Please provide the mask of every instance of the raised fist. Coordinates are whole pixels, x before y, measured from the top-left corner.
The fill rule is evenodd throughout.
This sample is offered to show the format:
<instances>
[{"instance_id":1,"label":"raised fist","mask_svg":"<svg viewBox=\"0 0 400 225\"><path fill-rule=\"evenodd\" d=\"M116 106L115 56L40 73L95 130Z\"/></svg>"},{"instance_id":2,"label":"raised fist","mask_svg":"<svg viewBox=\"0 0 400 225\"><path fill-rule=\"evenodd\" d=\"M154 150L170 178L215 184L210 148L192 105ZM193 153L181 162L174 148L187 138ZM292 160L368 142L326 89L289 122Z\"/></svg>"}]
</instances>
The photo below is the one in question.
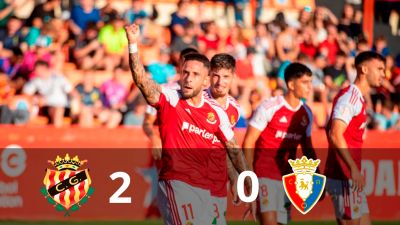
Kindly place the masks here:
<instances>
[{"instance_id":1,"label":"raised fist","mask_svg":"<svg viewBox=\"0 0 400 225\"><path fill-rule=\"evenodd\" d=\"M138 42L139 38L140 32L139 26L135 24L131 24L133 25L125 26L125 29L127 37L129 44L133 44Z\"/></svg>"}]
</instances>

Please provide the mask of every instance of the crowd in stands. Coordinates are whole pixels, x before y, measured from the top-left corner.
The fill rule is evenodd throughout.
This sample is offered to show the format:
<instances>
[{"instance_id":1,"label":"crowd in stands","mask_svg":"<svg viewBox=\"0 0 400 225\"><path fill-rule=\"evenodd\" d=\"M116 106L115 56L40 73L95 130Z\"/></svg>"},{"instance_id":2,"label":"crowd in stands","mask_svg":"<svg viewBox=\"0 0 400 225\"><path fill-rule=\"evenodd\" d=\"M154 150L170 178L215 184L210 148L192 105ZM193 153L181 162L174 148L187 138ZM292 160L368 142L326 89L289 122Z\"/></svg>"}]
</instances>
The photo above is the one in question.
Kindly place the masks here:
<instances>
[{"instance_id":1,"label":"crowd in stands","mask_svg":"<svg viewBox=\"0 0 400 225\"><path fill-rule=\"evenodd\" d=\"M104 8L96 9L94 0L79 0L69 10L69 17L61 16L61 0L48 0L36 6L27 19L19 19L13 14L18 7L14 0L0 0L0 124L53 124L58 127L78 123L81 127L105 126L111 129L121 125L141 125L146 111L146 102L130 77L127 41L123 26L134 23L140 25L141 31L139 50L147 74L160 84L178 81L181 67L180 52L190 47L210 58L217 53L224 52L231 54L237 60L236 79L230 93L242 105L241 126L245 126L253 111L263 99L285 93L284 69L293 62L300 62L308 66L313 73L313 92L305 102L310 105L316 117L314 127L323 128L330 111L333 99L339 90L351 84L357 76L353 61L356 55L364 51L375 51L386 57L386 77L381 88L372 90L365 98L368 106L369 128L381 130L399 130L400 86L400 58L389 50L385 36L376 36L371 47L362 29L362 12L350 4L345 4L341 15L334 15L327 7L317 7L312 11L306 8L301 10L297 19L289 18L282 12L277 13L275 19L266 23L258 22L252 27L245 27L243 20L244 1L234 1L236 24L227 29L218 27L217 22L204 20L201 16L191 21L188 16L191 1L181 0L177 5L177 10L170 17L170 26L164 27L155 25L159 10L155 4L150 12L146 11L142 0L132 0L130 7L122 13L114 9L110 0ZM258 18L261 9L256 9Z\"/></svg>"}]
</instances>

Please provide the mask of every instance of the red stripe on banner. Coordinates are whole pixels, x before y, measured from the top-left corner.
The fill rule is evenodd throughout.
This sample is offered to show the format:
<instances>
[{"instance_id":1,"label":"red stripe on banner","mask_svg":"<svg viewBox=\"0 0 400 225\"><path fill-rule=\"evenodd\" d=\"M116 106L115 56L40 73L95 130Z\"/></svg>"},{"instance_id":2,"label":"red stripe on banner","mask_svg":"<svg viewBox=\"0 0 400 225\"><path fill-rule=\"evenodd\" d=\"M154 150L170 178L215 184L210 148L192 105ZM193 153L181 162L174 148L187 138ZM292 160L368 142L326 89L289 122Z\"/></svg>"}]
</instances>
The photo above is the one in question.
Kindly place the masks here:
<instances>
[{"instance_id":1,"label":"red stripe on banner","mask_svg":"<svg viewBox=\"0 0 400 225\"><path fill-rule=\"evenodd\" d=\"M304 207L302 207L304 202L303 199L295 192L297 191L295 181L296 183L296 178L295 174L290 175L292 176L285 177L284 181L285 183L286 190L289 198L290 198L292 202L298 209L303 211L304 213Z\"/></svg>"},{"instance_id":2,"label":"red stripe on banner","mask_svg":"<svg viewBox=\"0 0 400 225\"><path fill-rule=\"evenodd\" d=\"M74 198L75 196L75 186L73 186L69 188L70 193L69 197L70 205L72 205L76 203ZM71 172L70 175L70 177L75 176L76 172ZM77 185L79 185L78 183Z\"/></svg>"},{"instance_id":3,"label":"red stripe on banner","mask_svg":"<svg viewBox=\"0 0 400 225\"><path fill-rule=\"evenodd\" d=\"M171 202L170 191L168 185L168 184L166 181L165 184L167 194L167 198L170 206L170 210L171 212L174 224L176 224L176 220L175 216L174 209Z\"/></svg>"},{"instance_id":4,"label":"red stripe on banner","mask_svg":"<svg viewBox=\"0 0 400 225\"><path fill-rule=\"evenodd\" d=\"M50 183L49 187L47 188L49 189L55 185L55 181L54 178L56 173L55 171L51 171L48 177L48 179Z\"/></svg>"},{"instance_id":5,"label":"red stripe on banner","mask_svg":"<svg viewBox=\"0 0 400 225\"><path fill-rule=\"evenodd\" d=\"M86 181L81 182L79 188L80 196L79 194L79 199L81 199L86 195L85 188L84 189L85 185L85 183L88 181L84 180Z\"/></svg>"},{"instance_id":6,"label":"red stripe on banner","mask_svg":"<svg viewBox=\"0 0 400 225\"><path fill-rule=\"evenodd\" d=\"M172 190L172 186L170 182L168 182L171 189L172 194L172 198L176 212L177 212L177 215L178 225L182 225L180 218L178 209L177 208L176 201L173 189Z\"/></svg>"}]
</instances>

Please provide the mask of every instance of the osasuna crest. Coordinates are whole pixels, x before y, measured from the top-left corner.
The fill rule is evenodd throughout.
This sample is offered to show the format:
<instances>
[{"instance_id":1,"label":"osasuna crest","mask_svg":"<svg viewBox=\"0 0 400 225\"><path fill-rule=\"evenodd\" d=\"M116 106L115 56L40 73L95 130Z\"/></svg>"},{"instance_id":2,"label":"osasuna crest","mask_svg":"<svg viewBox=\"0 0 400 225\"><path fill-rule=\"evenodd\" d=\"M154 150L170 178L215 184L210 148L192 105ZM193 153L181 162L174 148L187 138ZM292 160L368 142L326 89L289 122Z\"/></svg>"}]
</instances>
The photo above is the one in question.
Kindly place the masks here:
<instances>
[{"instance_id":1,"label":"osasuna crest","mask_svg":"<svg viewBox=\"0 0 400 225\"><path fill-rule=\"evenodd\" d=\"M308 160L304 155L301 160L297 159L296 161L288 160L294 172L294 173L287 175L283 176L283 184L287 195L293 204L301 213L305 214L311 210L318 201L324 189L326 179L325 176L315 173L316 169L320 163L319 159L314 161L313 159Z\"/></svg>"},{"instance_id":2,"label":"osasuna crest","mask_svg":"<svg viewBox=\"0 0 400 225\"><path fill-rule=\"evenodd\" d=\"M72 160L67 153L64 159L63 159L58 156L55 161L47 161L56 167L58 171L47 169L47 170L44 180L45 187L41 187L42 194L46 196L49 203L55 205L57 210L66 212L65 216L69 214L70 211L75 211L79 210L79 206L87 202L87 198L94 192L94 188L90 187L91 181L88 169L78 171L78 168L82 166L87 160L80 161L76 155Z\"/></svg>"}]
</instances>

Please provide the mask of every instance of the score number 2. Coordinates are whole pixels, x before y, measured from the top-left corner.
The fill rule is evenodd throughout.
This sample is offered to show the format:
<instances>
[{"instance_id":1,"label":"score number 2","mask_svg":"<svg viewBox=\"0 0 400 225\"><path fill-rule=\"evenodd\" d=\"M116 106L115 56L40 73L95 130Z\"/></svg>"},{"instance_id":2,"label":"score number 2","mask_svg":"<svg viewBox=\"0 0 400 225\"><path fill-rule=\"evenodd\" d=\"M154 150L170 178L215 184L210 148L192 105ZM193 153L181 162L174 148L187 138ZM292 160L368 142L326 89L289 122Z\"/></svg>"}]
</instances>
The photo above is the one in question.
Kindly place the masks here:
<instances>
[{"instance_id":1,"label":"score number 2","mask_svg":"<svg viewBox=\"0 0 400 225\"><path fill-rule=\"evenodd\" d=\"M121 178L123 179L123 183L121 187L111 196L109 202L112 203L131 203L131 197L118 197L129 187L130 183L130 177L127 173L123 172L117 172L110 175L110 176L112 180L115 180L117 178Z\"/></svg>"}]
</instances>

